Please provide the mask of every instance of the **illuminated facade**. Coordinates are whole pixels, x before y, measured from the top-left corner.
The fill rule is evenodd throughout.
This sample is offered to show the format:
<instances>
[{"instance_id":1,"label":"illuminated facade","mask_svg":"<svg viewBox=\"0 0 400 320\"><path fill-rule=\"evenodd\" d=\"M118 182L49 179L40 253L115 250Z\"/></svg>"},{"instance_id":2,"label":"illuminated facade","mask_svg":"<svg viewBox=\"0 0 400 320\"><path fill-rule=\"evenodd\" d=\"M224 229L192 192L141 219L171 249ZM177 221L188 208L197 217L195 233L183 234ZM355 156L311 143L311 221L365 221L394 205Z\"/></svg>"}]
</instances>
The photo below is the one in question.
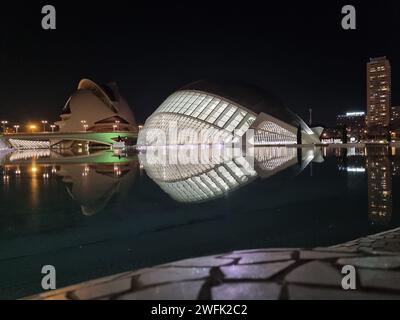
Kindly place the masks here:
<instances>
[{"instance_id":1,"label":"illuminated facade","mask_svg":"<svg viewBox=\"0 0 400 320\"><path fill-rule=\"evenodd\" d=\"M391 66L389 60L384 57L380 57L378 58L371 58L369 63L367 65L367 108L368 112L367 117L367 126L371 128L388 127L390 123L391 103Z\"/></svg>"},{"instance_id":2,"label":"illuminated facade","mask_svg":"<svg viewBox=\"0 0 400 320\"><path fill-rule=\"evenodd\" d=\"M122 131L138 131L133 113L128 104L120 94L117 85L113 83L104 86L100 86L88 79L82 79L79 84L77 91L70 97L65 106L61 115L61 121L56 122L60 132L77 132L86 131L99 132Z\"/></svg>"},{"instance_id":3,"label":"illuminated facade","mask_svg":"<svg viewBox=\"0 0 400 320\"><path fill-rule=\"evenodd\" d=\"M347 136L350 142L360 141L364 136L364 132L366 128L366 116L364 112L349 112L345 114L338 115L336 121L336 126L339 132L345 127L347 131Z\"/></svg>"},{"instance_id":4,"label":"illuminated facade","mask_svg":"<svg viewBox=\"0 0 400 320\"><path fill-rule=\"evenodd\" d=\"M319 138L320 128L311 129L296 115L284 107L279 101L258 88L228 83L223 84L204 81L199 81L185 87L170 95L148 119L139 134L138 145L143 147L152 146L200 144L227 144L237 141L250 129L254 129L254 136L252 141L256 145L281 145L297 143L297 129L301 129L303 143L311 144L320 142Z\"/></svg>"},{"instance_id":5,"label":"illuminated facade","mask_svg":"<svg viewBox=\"0 0 400 320\"><path fill-rule=\"evenodd\" d=\"M139 161L149 177L165 192L174 200L183 203L195 203L208 201L223 197L245 186L258 178L266 179L298 163L299 159L297 148L273 147L260 147L250 148L245 156L242 152L238 153L229 148L218 148L218 146L170 146L168 147L155 147L139 153ZM300 156L302 166L298 166L300 172L312 161L321 162L318 149L311 148Z\"/></svg>"},{"instance_id":6,"label":"illuminated facade","mask_svg":"<svg viewBox=\"0 0 400 320\"><path fill-rule=\"evenodd\" d=\"M390 223L392 216L392 210L393 206L392 197L392 165L387 155L387 153L382 150L374 150L370 148L367 155L366 163L368 178L368 208L369 218L372 224L386 225Z\"/></svg>"},{"instance_id":7,"label":"illuminated facade","mask_svg":"<svg viewBox=\"0 0 400 320\"><path fill-rule=\"evenodd\" d=\"M393 129L400 129L400 106L392 106L391 117L391 124Z\"/></svg>"}]
</instances>

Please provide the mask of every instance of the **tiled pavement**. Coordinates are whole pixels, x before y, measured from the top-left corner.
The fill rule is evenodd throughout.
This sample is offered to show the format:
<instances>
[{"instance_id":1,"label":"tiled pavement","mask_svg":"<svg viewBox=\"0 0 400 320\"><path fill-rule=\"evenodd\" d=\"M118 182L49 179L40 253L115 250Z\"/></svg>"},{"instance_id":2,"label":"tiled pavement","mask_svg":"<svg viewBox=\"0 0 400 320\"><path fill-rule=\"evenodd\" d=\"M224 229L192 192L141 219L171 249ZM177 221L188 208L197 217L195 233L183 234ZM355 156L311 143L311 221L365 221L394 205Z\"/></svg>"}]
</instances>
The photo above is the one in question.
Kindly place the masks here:
<instances>
[{"instance_id":1,"label":"tiled pavement","mask_svg":"<svg viewBox=\"0 0 400 320\"><path fill-rule=\"evenodd\" d=\"M252 300L303 299L400 299L400 228L391 231L370 236L332 247L311 249L264 249L237 251L215 256L196 258L170 263L163 265L95 280L34 296L27 299L123 299L192 300L196 299L205 300L221 300L248 299ZM357 290L344 291L341 286L342 278L341 269L343 265L354 265L357 271Z\"/></svg>"}]
</instances>

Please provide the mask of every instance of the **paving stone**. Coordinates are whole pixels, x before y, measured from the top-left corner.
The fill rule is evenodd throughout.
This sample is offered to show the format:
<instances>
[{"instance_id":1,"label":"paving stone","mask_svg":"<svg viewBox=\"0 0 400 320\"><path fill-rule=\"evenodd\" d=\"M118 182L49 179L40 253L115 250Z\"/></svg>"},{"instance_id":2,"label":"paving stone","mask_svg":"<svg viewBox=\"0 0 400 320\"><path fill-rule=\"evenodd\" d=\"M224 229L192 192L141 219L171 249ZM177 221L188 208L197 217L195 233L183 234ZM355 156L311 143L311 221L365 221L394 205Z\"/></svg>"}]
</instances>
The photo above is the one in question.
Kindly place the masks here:
<instances>
[{"instance_id":1,"label":"paving stone","mask_svg":"<svg viewBox=\"0 0 400 320\"><path fill-rule=\"evenodd\" d=\"M210 275L210 268L160 268L158 269L153 269L153 271L144 273L140 276L138 280L141 286L146 286L169 282L174 282L186 280L196 280L206 278Z\"/></svg>"},{"instance_id":2,"label":"paving stone","mask_svg":"<svg viewBox=\"0 0 400 320\"><path fill-rule=\"evenodd\" d=\"M366 268L381 269L389 269L400 268L400 256L375 256L373 257L346 258L339 259L337 263L341 265L352 265L356 267Z\"/></svg>"},{"instance_id":3,"label":"paving stone","mask_svg":"<svg viewBox=\"0 0 400 320\"><path fill-rule=\"evenodd\" d=\"M376 241L375 239L367 238L363 238L358 242L364 244L368 244L376 242Z\"/></svg>"},{"instance_id":4,"label":"paving stone","mask_svg":"<svg viewBox=\"0 0 400 320\"><path fill-rule=\"evenodd\" d=\"M385 250L384 251L380 250L375 250L371 248L367 248L369 249L359 250L363 253L365 253L369 255L384 256L394 256L399 255L399 252L393 252ZM386 247L385 249L387 249Z\"/></svg>"},{"instance_id":5,"label":"paving stone","mask_svg":"<svg viewBox=\"0 0 400 320\"><path fill-rule=\"evenodd\" d=\"M240 260L239 259L239 264L250 264L266 262L274 262L279 261L290 260L292 257L292 252L263 252L261 253L252 253L242 254Z\"/></svg>"},{"instance_id":6,"label":"paving stone","mask_svg":"<svg viewBox=\"0 0 400 320\"><path fill-rule=\"evenodd\" d=\"M248 265L237 265L233 266L223 267L221 269L226 279L268 279L282 271L286 269L294 263L294 261L289 261L285 262L280 262L264 264Z\"/></svg>"},{"instance_id":7,"label":"paving stone","mask_svg":"<svg viewBox=\"0 0 400 320\"><path fill-rule=\"evenodd\" d=\"M261 282L257 283L249 283L242 282L238 283L234 283L226 284L215 287L212 288L212 299L215 300L278 300L280 296L281 289L281 285L274 283L265 283Z\"/></svg>"},{"instance_id":8,"label":"paving stone","mask_svg":"<svg viewBox=\"0 0 400 320\"><path fill-rule=\"evenodd\" d=\"M289 299L296 300L400 300L400 295L382 293L380 292L367 292L359 291L355 290L349 291L338 289L330 289L326 288L310 287L295 285L289 285L288 287Z\"/></svg>"},{"instance_id":9,"label":"paving stone","mask_svg":"<svg viewBox=\"0 0 400 320\"><path fill-rule=\"evenodd\" d=\"M67 294L57 294L59 295L55 295L47 297L46 300L69 300L66 295Z\"/></svg>"},{"instance_id":10,"label":"paving stone","mask_svg":"<svg viewBox=\"0 0 400 320\"><path fill-rule=\"evenodd\" d=\"M211 256L212 257L205 257L189 259L179 261L166 264L161 267L163 267L167 266L186 267L217 267L224 266L230 264L234 261L233 259L229 260L230 259L222 259Z\"/></svg>"},{"instance_id":11,"label":"paving stone","mask_svg":"<svg viewBox=\"0 0 400 320\"><path fill-rule=\"evenodd\" d=\"M392 271L375 270L367 269L359 269L358 273L360 280L362 286L368 288L388 289L391 290L400 290L400 272Z\"/></svg>"},{"instance_id":12,"label":"paving stone","mask_svg":"<svg viewBox=\"0 0 400 320\"><path fill-rule=\"evenodd\" d=\"M387 244L386 241L377 241L373 243L372 242L371 247L376 248L384 248L386 245Z\"/></svg>"},{"instance_id":13,"label":"paving stone","mask_svg":"<svg viewBox=\"0 0 400 320\"><path fill-rule=\"evenodd\" d=\"M312 250L319 251L327 251L331 252L346 253L355 253L359 250L358 249L357 247L329 247L327 248L319 247Z\"/></svg>"},{"instance_id":14,"label":"paving stone","mask_svg":"<svg viewBox=\"0 0 400 320\"><path fill-rule=\"evenodd\" d=\"M204 281L192 281L188 282L181 282L169 284L148 288L143 290L137 291L122 295L116 298L119 300L196 300L198 297L201 289L204 284Z\"/></svg>"},{"instance_id":15,"label":"paving stone","mask_svg":"<svg viewBox=\"0 0 400 320\"><path fill-rule=\"evenodd\" d=\"M300 259L307 260L318 260L335 258L346 257L352 257L357 256L357 254L345 253L337 252L317 251L307 250L309 251L301 251L300 254Z\"/></svg>"},{"instance_id":16,"label":"paving stone","mask_svg":"<svg viewBox=\"0 0 400 320\"><path fill-rule=\"evenodd\" d=\"M295 269L286 276L285 279L286 281L291 282L305 284L332 285L338 286L341 284L342 278L338 270L333 267L329 264L317 261L313 261L303 265Z\"/></svg>"},{"instance_id":17,"label":"paving stone","mask_svg":"<svg viewBox=\"0 0 400 320\"><path fill-rule=\"evenodd\" d=\"M114 295L120 293L122 293L131 289L131 285L132 281L130 278L123 279L112 281L101 284L89 286L85 286L80 288L73 292L73 295L77 298L81 300L87 300L96 299L101 297Z\"/></svg>"},{"instance_id":18,"label":"paving stone","mask_svg":"<svg viewBox=\"0 0 400 320\"><path fill-rule=\"evenodd\" d=\"M235 254L240 253L238 254L245 253L250 253L267 252L291 252L296 251L301 249L295 248L265 248L267 249L262 249L244 250L234 251L233 254Z\"/></svg>"}]
</instances>

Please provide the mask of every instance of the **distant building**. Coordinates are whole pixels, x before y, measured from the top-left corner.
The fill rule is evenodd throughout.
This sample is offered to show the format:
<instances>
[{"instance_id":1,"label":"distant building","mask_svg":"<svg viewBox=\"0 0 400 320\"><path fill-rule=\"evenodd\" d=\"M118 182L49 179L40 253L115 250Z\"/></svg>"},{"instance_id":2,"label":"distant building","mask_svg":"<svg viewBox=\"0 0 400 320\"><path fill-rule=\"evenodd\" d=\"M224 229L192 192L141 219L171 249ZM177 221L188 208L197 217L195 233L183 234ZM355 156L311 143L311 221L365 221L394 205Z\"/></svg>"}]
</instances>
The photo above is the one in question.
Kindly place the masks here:
<instances>
[{"instance_id":1,"label":"distant building","mask_svg":"<svg viewBox=\"0 0 400 320\"><path fill-rule=\"evenodd\" d=\"M68 100L60 116L62 120L55 123L60 128L59 132L71 132L88 131L97 132L128 131L137 132L138 130L134 115L127 102L120 94L117 85L113 83L101 86L88 79L84 79L79 82L78 88Z\"/></svg>"},{"instance_id":2,"label":"distant building","mask_svg":"<svg viewBox=\"0 0 400 320\"><path fill-rule=\"evenodd\" d=\"M391 110L391 124L392 128L397 129L399 129L400 127L400 106L393 106Z\"/></svg>"},{"instance_id":3,"label":"distant building","mask_svg":"<svg viewBox=\"0 0 400 320\"><path fill-rule=\"evenodd\" d=\"M340 143L342 142L341 137L341 133L339 129L335 128L324 128L324 130L321 136L321 142L324 143Z\"/></svg>"},{"instance_id":4,"label":"distant building","mask_svg":"<svg viewBox=\"0 0 400 320\"><path fill-rule=\"evenodd\" d=\"M376 58L371 58L369 63L367 65L367 125L370 131L377 129L378 131L389 126L390 122L391 104L391 66L389 60L385 57L380 57Z\"/></svg>"},{"instance_id":5,"label":"distant building","mask_svg":"<svg viewBox=\"0 0 400 320\"><path fill-rule=\"evenodd\" d=\"M339 130L346 127L348 139L351 142L360 141L364 136L364 132L366 128L366 117L365 112L347 112L349 113L339 115L337 116L336 123L337 129Z\"/></svg>"}]
</instances>

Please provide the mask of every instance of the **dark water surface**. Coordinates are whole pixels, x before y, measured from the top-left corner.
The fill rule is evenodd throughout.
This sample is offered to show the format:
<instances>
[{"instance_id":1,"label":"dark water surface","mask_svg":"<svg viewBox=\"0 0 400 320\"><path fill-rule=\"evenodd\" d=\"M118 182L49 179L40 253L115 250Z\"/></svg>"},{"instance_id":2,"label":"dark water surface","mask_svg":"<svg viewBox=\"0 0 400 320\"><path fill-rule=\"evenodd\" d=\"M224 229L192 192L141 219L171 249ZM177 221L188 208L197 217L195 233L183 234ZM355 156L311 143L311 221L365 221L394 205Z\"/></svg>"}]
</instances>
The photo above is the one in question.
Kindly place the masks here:
<instances>
[{"instance_id":1,"label":"dark water surface","mask_svg":"<svg viewBox=\"0 0 400 320\"><path fill-rule=\"evenodd\" d=\"M59 155L45 151L25 151L0 156L0 298L17 298L41 292L41 270L44 265L54 265L57 271L57 288L98 277L185 258L219 253L233 250L264 247L309 247L333 245L373 233L393 228L399 225L400 150L384 147L370 147L366 149L320 149L303 150L280 148L264 148L256 153L254 170L238 166L239 161L222 161L208 165L150 163L145 154L137 154L117 156L108 151L97 151L90 154L77 154Z\"/></svg>"}]
</instances>

